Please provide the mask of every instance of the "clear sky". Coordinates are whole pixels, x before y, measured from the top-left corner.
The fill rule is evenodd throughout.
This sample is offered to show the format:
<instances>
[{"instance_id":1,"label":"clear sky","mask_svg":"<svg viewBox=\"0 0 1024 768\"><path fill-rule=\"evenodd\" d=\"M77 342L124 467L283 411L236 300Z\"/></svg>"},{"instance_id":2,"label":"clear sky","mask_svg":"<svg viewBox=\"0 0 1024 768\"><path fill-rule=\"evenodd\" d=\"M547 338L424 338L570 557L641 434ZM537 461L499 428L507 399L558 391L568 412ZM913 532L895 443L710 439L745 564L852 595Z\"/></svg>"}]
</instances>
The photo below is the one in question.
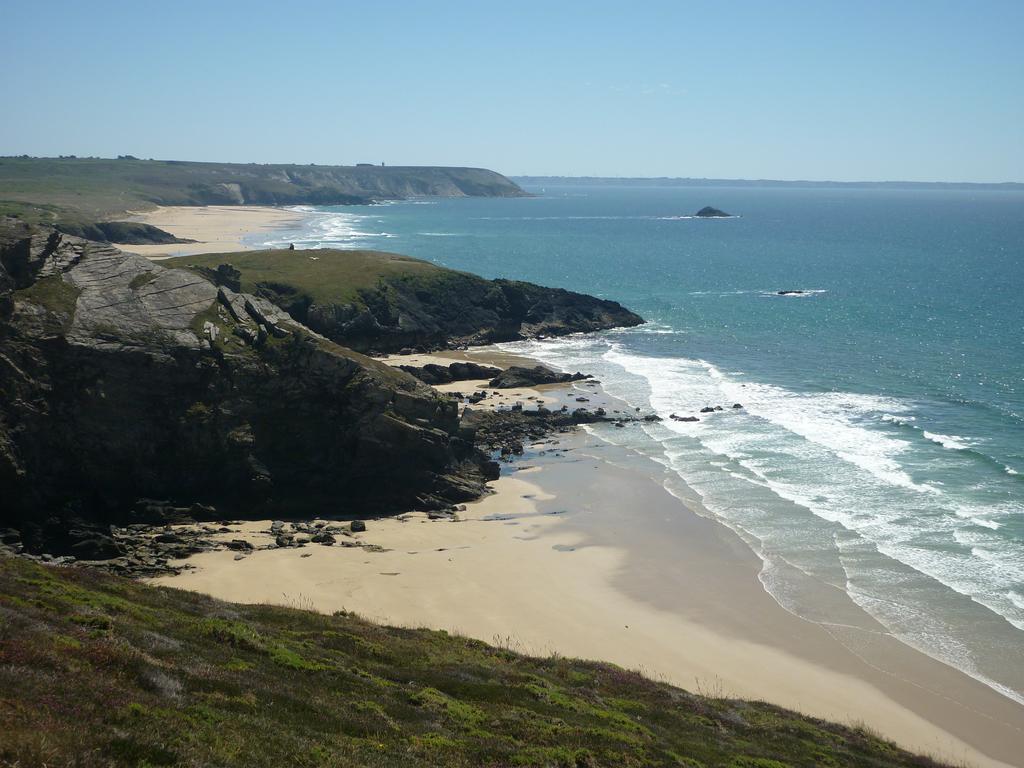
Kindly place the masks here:
<instances>
[{"instance_id":1,"label":"clear sky","mask_svg":"<svg viewBox=\"0 0 1024 768\"><path fill-rule=\"evenodd\" d=\"M1024 181L1024 0L867 0L796 2L594 2L464 1L256 2L0 0L0 154L67 154L226 161L474 165L519 174L866 180Z\"/></svg>"}]
</instances>

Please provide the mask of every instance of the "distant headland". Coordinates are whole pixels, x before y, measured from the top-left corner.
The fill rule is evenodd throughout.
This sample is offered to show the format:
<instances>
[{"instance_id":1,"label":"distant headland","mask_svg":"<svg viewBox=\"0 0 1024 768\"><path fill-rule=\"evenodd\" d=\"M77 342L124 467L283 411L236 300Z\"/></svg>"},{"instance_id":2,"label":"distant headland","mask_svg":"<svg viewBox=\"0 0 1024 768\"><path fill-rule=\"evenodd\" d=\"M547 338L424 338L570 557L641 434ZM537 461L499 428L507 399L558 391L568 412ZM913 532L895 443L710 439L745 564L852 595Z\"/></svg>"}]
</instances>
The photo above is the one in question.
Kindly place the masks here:
<instances>
[{"instance_id":1,"label":"distant headland","mask_svg":"<svg viewBox=\"0 0 1024 768\"><path fill-rule=\"evenodd\" d=\"M493 170L464 167L357 165L351 166L223 163L141 159L126 154L116 159L68 156L45 158L24 156L0 157L0 215L13 216L27 223L54 225L69 234L100 240L108 239L96 224L109 222L130 212L152 209L156 206L239 205L345 205L419 197L520 197L528 195L519 186ZM152 232L137 232L148 243Z\"/></svg>"}]
</instances>

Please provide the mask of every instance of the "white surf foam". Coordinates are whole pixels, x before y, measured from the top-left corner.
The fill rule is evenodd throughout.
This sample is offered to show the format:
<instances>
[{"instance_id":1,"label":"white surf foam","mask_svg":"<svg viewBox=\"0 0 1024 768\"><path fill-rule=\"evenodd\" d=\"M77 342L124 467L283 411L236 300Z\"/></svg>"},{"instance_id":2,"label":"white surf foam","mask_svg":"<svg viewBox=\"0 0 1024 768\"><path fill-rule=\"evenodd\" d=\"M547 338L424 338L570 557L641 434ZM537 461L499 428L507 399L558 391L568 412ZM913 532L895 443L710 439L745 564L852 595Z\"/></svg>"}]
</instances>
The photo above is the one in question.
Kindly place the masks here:
<instances>
[{"instance_id":1,"label":"white surf foam","mask_svg":"<svg viewBox=\"0 0 1024 768\"><path fill-rule=\"evenodd\" d=\"M827 525L838 525L843 539L870 543L873 560L865 560L854 576L862 586L850 596L885 624L897 627L904 640L1000 689L1000 685L977 672L969 658L950 652L954 636L970 635L974 625L953 614L926 631L916 631L913 616L952 605L946 589L992 611L990 623L1002 619L1024 629L1024 609L1006 596L1014 586L1024 583L1024 555L1014 553L999 531L1006 519L1024 514L1018 507L967 503L937 482L916 479L908 468L920 452L918 444L881 425L913 425L913 405L895 398L844 392L804 393L756 382L699 360L638 355L613 342L590 338L541 342L521 351L568 370L585 369L598 374L607 390L633 405L653 407L664 419L671 413L698 415L700 422L684 423L667 420L643 428L664 446L664 463L702 496L705 506L754 546L761 540L771 555L790 553L817 577L844 588L846 577L836 576L827 561L833 535ZM880 558L902 568L900 580L886 584L875 571ZM762 580L781 604L789 599L775 576ZM803 508L822 522L817 525L791 517ZM709 414L696 413L702 406L722 404L726 410ZM883 594L890 604L883 612L879 605ZM779 506L787 501L795 505L790 512ZM744 404L743 410L731 410L733 401Z\"/></svg>"},{"instance_id":2,"label":"white surf foam","mask_svg":"<svg viewBox=\"0 0 1024 768\"><path fill-rule=\"evenodd\" d=\"M368 241L398 237L394 234L382 231L374 231L370 224L380 224L381 220L375 215L347 212L329 211L307 206L294 206L289 209L304 213L307 217L298 231L287 230L271 233L270 237L261 244L267 247L283 247L291 243L301 248L323 248L327 247L344 248L356 247Z\"/></svg>"},{"instance_id":3,"label":"white surf foam","mask_svg":"<svg viewBox=\"0 0 1024 768\"><path fill-rule=\"evenodd\" d=\"M922 435L927 439L948 449L953 450L968 450L973 446L966 438L922 431Z\"/></svg>"}]
</instances>

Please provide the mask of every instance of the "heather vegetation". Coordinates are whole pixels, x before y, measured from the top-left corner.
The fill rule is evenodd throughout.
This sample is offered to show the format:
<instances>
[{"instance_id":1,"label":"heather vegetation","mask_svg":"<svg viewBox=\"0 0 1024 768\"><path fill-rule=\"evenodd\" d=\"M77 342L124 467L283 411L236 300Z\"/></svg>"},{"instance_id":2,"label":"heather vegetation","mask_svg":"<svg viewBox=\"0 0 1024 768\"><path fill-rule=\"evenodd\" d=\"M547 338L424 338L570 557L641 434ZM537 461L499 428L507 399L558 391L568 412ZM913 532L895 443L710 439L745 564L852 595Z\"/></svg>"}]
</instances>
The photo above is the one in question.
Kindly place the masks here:
<instances>
[{"instance_id":1,"label":"heather vegetation","mask_svg":"<svg viewBox=\"0 0 1024 768\"><path fill-rule=\"evenodd\" d=\"M229 604L193 593L153 587L79 568L42 566L7 556L0 565L0 764L23 766L195 766L199 765L294 766L727 766L731 768L783 768L787 766L935 766L931 760L913 756L863 730L812 719L766 704L693 694L608 664L554 657L536 658L444 632L385 627L345 614L328 616L294 608Z\"/></svg>"}]
</instances>

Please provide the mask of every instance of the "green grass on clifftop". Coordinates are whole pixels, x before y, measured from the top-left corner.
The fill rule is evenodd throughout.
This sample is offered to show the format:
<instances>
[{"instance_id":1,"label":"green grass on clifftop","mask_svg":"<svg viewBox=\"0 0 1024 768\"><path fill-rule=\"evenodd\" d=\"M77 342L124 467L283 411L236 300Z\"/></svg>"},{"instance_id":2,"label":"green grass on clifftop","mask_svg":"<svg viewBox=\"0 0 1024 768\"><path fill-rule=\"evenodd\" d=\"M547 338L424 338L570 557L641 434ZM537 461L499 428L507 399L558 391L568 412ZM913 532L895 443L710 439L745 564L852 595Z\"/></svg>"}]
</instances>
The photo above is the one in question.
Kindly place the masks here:
<instances>
[{"instance_id":1,"label":"green grass on clifftop","mask_svg":"<svg viewBox=\"0 0 1024 768\"><path fill-rule=\"evenodd\" d=\"M783 768L791 766L933 766L931 761L913 756L865 732L810 719L764 704L697 696L610 665L558 658L534 659L442 632L381 627L349 615L329 616L287 608L228 604L187 592L152 587L76 568L47 568L9 557L0 559L0 764L16 766L411 766L727 766L731 768Z\"/></svg>"},{"instance_id":2,"label":"green grass on clifftop","mask_svg":"<svg viewBox=\"0 0 1024 768\"><path fill-rule=\"evenodd\" d=\"M360 302L359 291L377 288L381 280L396 278L429 279L449 275L462 274L412 257L376 251L323 249L311 250L277 249L178 257L161 261L162 265L174 268L201 268L214 269L221 264L230 264L242 272L241 287L242 292L261 294L263 286L285 286L308 297L314 303L335 303Z\"/></svg>"}]
</instances>

